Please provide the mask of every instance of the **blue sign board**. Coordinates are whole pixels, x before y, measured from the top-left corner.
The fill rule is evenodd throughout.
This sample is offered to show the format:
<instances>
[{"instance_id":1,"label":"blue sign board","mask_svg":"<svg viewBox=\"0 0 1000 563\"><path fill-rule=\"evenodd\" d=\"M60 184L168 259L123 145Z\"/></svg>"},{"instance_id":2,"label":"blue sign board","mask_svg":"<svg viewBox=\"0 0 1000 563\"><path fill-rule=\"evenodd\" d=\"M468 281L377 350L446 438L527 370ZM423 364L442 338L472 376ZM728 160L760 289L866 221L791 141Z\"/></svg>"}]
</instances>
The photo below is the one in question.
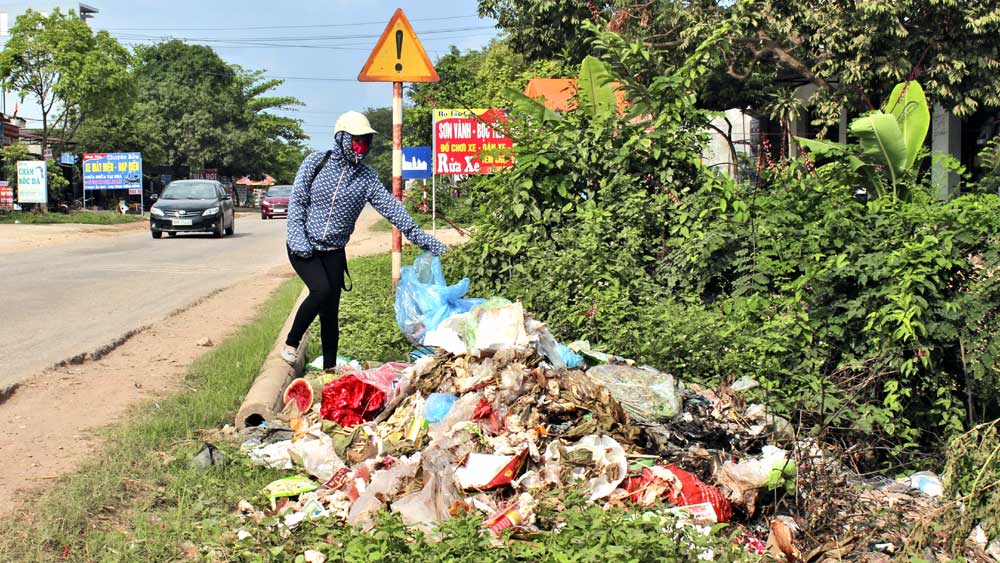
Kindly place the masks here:
<instances>
[{"instance_id":1,"label":"blue sign board","mask_svg":"<svg viewBox=\"0 0 1000 563\"><path fill-rule=\"evenodd\" d=\"M432 150L430 146L423 146L419 147L403 147L403 163L402 174L403 179L431 179L433 173L431 165L432 155Z\"/></svg>"},{"instance_id":2,"label":"blue sign board","mask_svg":"<svg viewBox=\"0 0 1000 563\"><path fill-rule=\"evenodd\" d=\"M141 153L136 152L132 153L100 153L83 155L83 181L85 190L108 190L137 189L142 187L142 164Z\"/></svg>"},{"instance_id":3,"label":"blue sign board","mask_svg":"<svg viewBox=\"0 0 1000 563\"><path fill-rule=\"evenodd\" d=\"M66 153L62 153L59 160L60 164L69 165L74 165L77 161L77 156L72 154Z\"/></svg>"}]
</instances>

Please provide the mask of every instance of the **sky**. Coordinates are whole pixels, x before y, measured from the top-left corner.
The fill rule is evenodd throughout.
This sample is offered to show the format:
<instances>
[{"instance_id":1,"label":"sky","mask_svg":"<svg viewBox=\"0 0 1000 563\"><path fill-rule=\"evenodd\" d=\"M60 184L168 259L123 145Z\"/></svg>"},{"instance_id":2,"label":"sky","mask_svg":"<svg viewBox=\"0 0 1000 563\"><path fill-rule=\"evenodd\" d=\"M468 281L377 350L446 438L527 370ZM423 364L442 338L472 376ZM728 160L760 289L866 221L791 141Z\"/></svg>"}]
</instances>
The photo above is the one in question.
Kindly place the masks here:
<instances>
[{"instance_id":1,"label":"sky","mask_svg":"<svg viewBox=\"0 0 1000 563\"><path fill-rule=\"evenodd\" d=\"M308 144L317 150L332 144L333 126L338 115L346 111L391 105L392 88L390 83L360 83L355 80L395 9L402 8L433 62L452 45L462 50L481 48L498 34L493 20L477 18L475 0L286 0L282 2L252 0L85 0L100 11L90 22L93 28L107 30L125 45L148 44L169 38L190 39L190 43L209 44L227 61L251 69L265 70L268 77L289 77L273 94L294 96L306 104L296 111L283 113L303 119L303 129L312 137ZM75 6L72 2L29 2L0 2L0 9L7 8L13 14L27 6L44 9L55 4ZM33 118L26 103L21 115ZM8 108L14 96L8 96Z\"/></svg>"}]
</instances>

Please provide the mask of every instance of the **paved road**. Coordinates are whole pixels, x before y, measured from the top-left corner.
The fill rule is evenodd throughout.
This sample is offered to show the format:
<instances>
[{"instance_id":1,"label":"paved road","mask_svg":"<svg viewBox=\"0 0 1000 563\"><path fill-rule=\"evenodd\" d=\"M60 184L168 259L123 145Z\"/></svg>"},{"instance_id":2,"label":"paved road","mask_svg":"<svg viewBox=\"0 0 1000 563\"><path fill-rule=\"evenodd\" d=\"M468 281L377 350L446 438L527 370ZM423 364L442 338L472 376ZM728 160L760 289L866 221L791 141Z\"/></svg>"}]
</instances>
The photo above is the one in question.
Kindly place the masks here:
<instances>
[{"instance_id":1,"label":"paved road","mask_svg":"<svg viewBox=\"0 0 1000 563\"><path fill-rule=\"evenodd\" d=\"M236 235L219 239L198 234L153 240L147 230L127 232L111 237L91 238L54 247L7 255L0 258L0 391L63 360L98 349L130 331L156 321L214 291L232 285L242 279L287 263L284 251L285 220L262 221L257 215L236 217Z\"/></svg>"}]
</instances>

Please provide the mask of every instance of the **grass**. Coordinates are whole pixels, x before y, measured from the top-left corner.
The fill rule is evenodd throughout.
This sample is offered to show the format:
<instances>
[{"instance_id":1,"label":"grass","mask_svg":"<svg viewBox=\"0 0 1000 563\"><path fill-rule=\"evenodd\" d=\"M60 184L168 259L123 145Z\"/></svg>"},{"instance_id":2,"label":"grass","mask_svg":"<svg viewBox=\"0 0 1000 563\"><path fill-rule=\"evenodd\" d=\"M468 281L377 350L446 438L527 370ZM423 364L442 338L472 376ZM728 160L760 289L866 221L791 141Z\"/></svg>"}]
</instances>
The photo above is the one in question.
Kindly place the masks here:
<instances>
[{"instance_id":1,"label":"grass","mask_svg":"<svg viewBox=\"0 0 1000 563\"><path fill-rule=\"evenodd\" d=\"M147 217L135 215L123 215L117 212L103 211L81 211L67 214L51 212L45 214L37 213L16 212L0 215L0 224L11 224L15 223L28 224L83 224L106 225L122 224L145 221Z\"/></svg>"},{"instance_id":2,"label":"grass","mask_svg":"<svg viewBox=\"0 0 1000 563\"><path fill-rule=\"evenodd\" d=\"M234 448L221 445L230 463L203 473L190 467L189 461L205 439L198 429L222 427L233 415L260 368L303 285L296 279L284 283L260 309L257 318L193 364L185 381L190 390L135 409L126 420L103 431L104 445L59 485L28 501L29 512L0 522L0 561L166 561L180 559L187 541L219 540L226 531L221 524L243 494L258 490L275 477L275 472L249 467Z\"/></svg>"}]
</instances>

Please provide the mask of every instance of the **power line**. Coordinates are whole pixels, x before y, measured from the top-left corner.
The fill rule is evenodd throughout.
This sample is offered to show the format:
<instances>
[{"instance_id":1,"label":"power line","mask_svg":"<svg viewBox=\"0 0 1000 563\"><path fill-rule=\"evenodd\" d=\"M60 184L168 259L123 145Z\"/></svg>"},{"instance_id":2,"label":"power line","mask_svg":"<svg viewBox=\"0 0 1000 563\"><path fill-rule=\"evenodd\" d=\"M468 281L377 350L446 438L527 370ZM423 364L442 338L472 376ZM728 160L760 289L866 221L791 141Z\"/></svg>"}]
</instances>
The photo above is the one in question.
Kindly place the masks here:
<instances>
[{"instance_id":1,"label":"power line","mask_svg":"<svg viewBox=\"0 0 1000 563\"><path fill-rule=\"evenodd\" d=\"M236 45L206 45L218 49L260 48L295 48L318 49L345 51L369 51L371 50L359 47L320 46L310 45L298 45L276 44L258 43L260 44ZM124 42L123 45L130 46L149 46L156 43L146 43ZM146 40L149 41L156 41L154 40Z\"/></svg>"},{"instance_id":2,"label":"power line","mask_svg":"<svg viewBox=\"0 0 1000 563\"><path fill-rule=\"evenodd\" d=\"M139 31L235 31L269 29L294 29L317 28L329 28L348 27L364 25L386 24L385 19L380 21L358 22L349 23L329 24L296 25L284 26L259 26L200 28L164 28L134 27L102 28L108 31L122 30ZM430 18L417 18L408 20L412 22L423 21L437 21L461 19L475 18L479 18L478 14L470 14L470 15Z\"/></svg>"},{"instance_id":3,"label":"power line","mask_svg":"<svg viewBox=\"0 0 1000 563\"><path fill-rule=\"evenodd\" d=\"M248 39L217 37L187 37L167 35L162 36L124 33L118 35L126 39L145 39L152 40L175 39L184 41L201 42L251 43L264 42L291 42L360 39L373 39L381 37L381 34L330 35L320 36L274 37L260 37ZM426 36L471 31L478 31L490 29L495 30L496 26L470 26L468 27L422 31L419 35Z\"/></svg>"},{"instance_id":4,"label":"power line","mask_svg":"<svg viewBox=\"0 0 1000 563\"><path fill-rule=\"evenodd\" d=\"M145 36L130 36L123 35L116 37L126 44L148 44L146 43L128 43L132 42L144 42L157 43L169 38L184 41L190 41L196 44L208 44L220 46L231 43L235 46L286 46L272 43L263 43L268 39L244 40L240 39L224 40L220 39L207 41L190 38L176 38ZM452 35L451 34L428 38L420 42L427 44L435 42L478 37L495 37L495 28L488 28L493 32L487 32L468 34L463 33ZM312 45L308 47L322 47L344 49L355 47L369 49L372 45L371 41L353 41L345 43L339 43L335 45Z\"/></svg>"},{"instance_id":5,"label":"power line","mask_svg":"<svg viewBox=\"0 0 1000 563\"><path fill-rule=\"evenodd\" d=\"M230 41L207 43L208 46L219 49L289 48L349 51L370 52L371 47L354 47L349 45L364 45L360 43L337 45L303 45L250 42L243 42L236 44L224 44ZM149 38L147 39L134 39L130 41L123 41L122 44L128 46L146 46L160 42L164 38ZM459 39L478 37L485 37L492 34L474 34L470 35L464 35L435 38L427 41L442 40L453 41ZM190 40L194 44L204 44L199 40ZM429 49L430 52L439 53L439 50Z\"/></svg>"}]
</instances>

